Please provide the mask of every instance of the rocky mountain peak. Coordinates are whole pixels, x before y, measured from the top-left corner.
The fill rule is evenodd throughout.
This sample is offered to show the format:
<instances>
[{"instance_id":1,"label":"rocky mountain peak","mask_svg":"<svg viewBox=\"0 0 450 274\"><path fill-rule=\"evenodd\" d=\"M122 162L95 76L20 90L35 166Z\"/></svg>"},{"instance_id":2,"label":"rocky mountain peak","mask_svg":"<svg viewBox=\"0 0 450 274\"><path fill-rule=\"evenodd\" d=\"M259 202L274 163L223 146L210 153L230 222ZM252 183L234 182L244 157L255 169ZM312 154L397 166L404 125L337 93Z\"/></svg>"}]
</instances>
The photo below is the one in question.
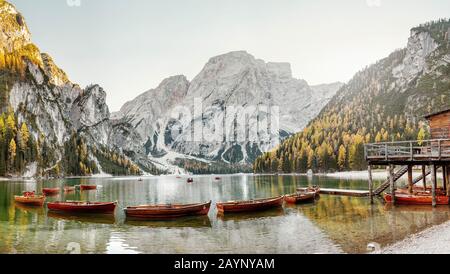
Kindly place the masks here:
<instances>
[{"instance_id":1,"label":"rocky mountain peak","mask_svg":"<svg viewBox=\"0 0 450 274\"><path fill-rule=\"evenodd\" d=\"M31 43L31 35L25 21L23 17L16 9L13 5L3 0L0 0L0 52L11 52L19 49Z\"/></svg>"},{"instance_id":2,"label":"rocky mountain peak","mask_svg":"<svg viewBox=\"0 0 450 274\"><path fill-rule=\"evenodd\" d=\"M49 77L52 84L59 86L65 85L65 84L70 82L66 73L55 64L51 56L45 53L42 53L41 55L43 62L45 72Z\"/></svg>"},{"instance_id":3,"label":"rocky mountain peak","mask_svg":"<svg viewBox=\"0 0 450 274\"><path fill-rule=\"evenodd\" d=\"M184 96L187 89L189 85L189 81L187 80L186 76L182 75L175 75L177 76L172 76L167 78L162 81L156 89L157 90L161 92L165 92L172 93L172 95L177 96Z\"/></svg>"}]
</instances>

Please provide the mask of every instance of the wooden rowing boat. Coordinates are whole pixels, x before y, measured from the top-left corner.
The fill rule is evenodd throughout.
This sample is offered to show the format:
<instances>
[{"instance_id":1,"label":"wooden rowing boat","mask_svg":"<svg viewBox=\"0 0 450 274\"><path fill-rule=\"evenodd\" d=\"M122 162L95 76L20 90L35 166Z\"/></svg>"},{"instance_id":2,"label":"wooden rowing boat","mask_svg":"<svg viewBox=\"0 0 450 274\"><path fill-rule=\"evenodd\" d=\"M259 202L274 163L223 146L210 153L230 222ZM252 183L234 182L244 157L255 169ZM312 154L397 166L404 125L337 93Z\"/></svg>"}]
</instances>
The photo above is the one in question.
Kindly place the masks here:
<instances>
[{"instance_id":1,"label":"wooden rowing boat","mask_svg":"<svg viewBox=\"0 0 450 274\"><path fill-rule=\"evenodd\" d=\"M432 203L432 196L430 195L420 195L398 194L396 193L395 197L396 201L395 199L396 204L411 205L431 205ZM449 203L449 197L440 195L436 197L436 204L439 205L448 205ZM387 193L386 193L384 197L385 201L388 203L392 203L392 195Z\"/></svg>"},{"instance_id":2,"label":"wooden rowing boat","mask_svg":"<svg viewBox=\"0 0 450 274\"><path fill-rule=\"evenodd\" d=\"M67 193L74 192L76 190L75 187L66 186L65 188L64 186L64 192Z\"/></svg>"},{"instance_id":3,"label":"wooden rowing boat","mask_svg":"<svg viewBox=\"0 0 450 274\"><path fill-rule=\"evenodd\" d=\"M24 192L23 196L15 196L14 199L16 203L19 203L24 205L35 206L43 206L43 205L45 201L45 196L41 195L35 195L35 193L33 192Z\"/></svg>"},{"instance_id":4,"label":"wooden rowing boat","mask_svg":"<svg viewBox=\"0 0 450 274\"><path fill-rule=\"evenodd\" d=\"M95 185L80 185L80 190L96 190L97 188L97 186Z\"/></svg>"},{"instance_id":5,"label":"wooden rowing boat","mask_svg":"<svg viewBox=\"0 0 450 274\"><path fill-rule=\"evenodd\" d=\"M219 213L234 212L244 212L253 211L266 210L272 208L281 207L283 203L284 196L280 196L280 197L260 199L253 200L247 201L234 201L217 203L217 209Z\"/></svg>"},{"instance_id":6,"label":"wooden rowing boat","mask_svg":"<svg viewBox=\"0 0 450 274\"><path fill-rule=\"evenodd\" d=\"M413 191L413 195L431 195L432 189L431 191L431 187L427 187L425 190L423 187L416 187L416 186L412 189ZM446 191L441 187L437 188L436 189L436 195L441 196L446 196ZM410 194L408 188L400 188L396 190L397 195L398 194Z\"/></svg>"},{"instance_id":7,"label":"wooden rowing boat","mask_svg":"<svg viewBox=\"0 0 450 274\"><path fill-rule=\"evenodd\" d=\"M45 196L52 196L56 195L60 193L60 188L43 188L42 191Z\"/></svg>"},{"instance_id":8,"label":"wooden rowing boat","mask_svg":"<svg viewBox=\"0 0 450 274\"><path fill-rule=\"evenodd\" d=\"M117 202L94 202L72 201L66 202L53 202L47 204L48 209L52 211L57 211L77 213L113 213L116 207Z\"/></svg>"},{"instance_id":9,"label":"wooden rowing boat","mask_svg":"<svg viewBox=\"0 0 450 274\"><path fill-rule=\"evenodd\" d=\"M316 197L316 192L297 192L299 193L288 195L286 195L284 199L286 203L294 204L310 202L314 201Z\"/></svg>"},{"instance_id":10,"label":"wooden rowing boat","mask_svg":"<svg viewBox=\"0 0 450 274\"><path fill-rule=\"evenodd\" d=\"M316 186L313 186L311 187L297 188L297 192L314 192L318 195L320 192L320 187Z\"/></svg>"},{"instance_id":11,"label":"wooden rowing boat","mask_svg":"<svg viewBox=\"0 0 450 274\"><path fill-rule=\"evenodd\" d=\"M211 201L207 203L187 204L174 204L152 205L144 205L132 207L128 207L124 209L126 216L128 217L144 219L161 219L174 218L188 216L203 215L207 215L210 209Z\"/></svg>"}]
</instances>

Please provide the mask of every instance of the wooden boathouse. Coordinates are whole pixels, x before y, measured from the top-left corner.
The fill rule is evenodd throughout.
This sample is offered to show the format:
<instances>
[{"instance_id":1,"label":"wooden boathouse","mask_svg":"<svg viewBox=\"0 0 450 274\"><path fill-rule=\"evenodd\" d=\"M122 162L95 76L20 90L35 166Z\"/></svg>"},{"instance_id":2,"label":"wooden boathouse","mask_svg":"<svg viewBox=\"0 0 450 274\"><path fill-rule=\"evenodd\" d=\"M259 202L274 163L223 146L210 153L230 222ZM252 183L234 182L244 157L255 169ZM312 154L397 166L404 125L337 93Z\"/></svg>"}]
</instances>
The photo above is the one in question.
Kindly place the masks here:
<instances>
[{"instance_id":1,"label":"wooden boathouse","mask_svg":"<svg viewBox=\"0 0 450 274\"><path fill-rule=\"evenodd\" d=\"M432 198L431 206L436 206L437 202L437 192L438 184L437 171L439 168L442 172L442 189L449 198L450 194L450 109L427 115L425 118L429 121L431 140L425 140L403 141L365 144L364 150L366 160L368 164L369 182L369 195L372 203L374 196L380 195L389 187L393 203L395 204L396 181L406 174L408 181L408 193L412 194L416 184L423 183L423 190L430 189ZM373 189L372 172L373 166L387 166L388 174L388 179L376 189ZM421 175L413 179L413 166L421 167ZM431 186L427 187L426 182L426 178L431 174Z\"/></svg>"}]
</instances>

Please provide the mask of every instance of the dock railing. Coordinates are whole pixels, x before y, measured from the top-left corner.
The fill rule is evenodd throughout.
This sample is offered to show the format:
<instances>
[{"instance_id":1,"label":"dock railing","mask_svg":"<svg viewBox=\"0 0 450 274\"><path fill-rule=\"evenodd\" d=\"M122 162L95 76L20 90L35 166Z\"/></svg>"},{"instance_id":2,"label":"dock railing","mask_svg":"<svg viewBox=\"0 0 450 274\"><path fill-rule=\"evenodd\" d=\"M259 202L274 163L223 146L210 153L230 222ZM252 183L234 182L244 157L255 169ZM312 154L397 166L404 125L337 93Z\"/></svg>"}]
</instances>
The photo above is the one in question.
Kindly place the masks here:
<instances>
[{"instance_id":1,"label":"dock railing","mask_svg":"<svg viewBox=\"0 0 450 274\"><path fill-rule=\"evenodd\" d=\"M450 159L450 139L435 139L433 140L420 140L408 141L386 142L367 144L364 145L364 150L366 161L377 161L400 160L412 161L417 160L417 161L432 160Z\"/></svg>"}]
</instances>

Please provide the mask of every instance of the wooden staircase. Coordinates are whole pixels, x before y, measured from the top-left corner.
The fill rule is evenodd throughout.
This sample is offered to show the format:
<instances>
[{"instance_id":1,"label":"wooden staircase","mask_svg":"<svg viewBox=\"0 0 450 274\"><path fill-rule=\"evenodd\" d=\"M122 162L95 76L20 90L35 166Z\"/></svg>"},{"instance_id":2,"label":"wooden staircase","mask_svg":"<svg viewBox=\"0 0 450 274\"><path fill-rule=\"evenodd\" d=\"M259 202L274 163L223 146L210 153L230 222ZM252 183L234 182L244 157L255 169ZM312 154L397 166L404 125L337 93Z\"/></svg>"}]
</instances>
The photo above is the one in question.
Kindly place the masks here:
<instances>
[{"instance_id":1,"label":"wooden staircase","mask_svg":"<svg viewBox=\"0 0 450 274\"><path fill-rule=\"evenodd\" d=\"M423 177L423 175L420 175L420 176L414 179L413 181L413 185L417 184L418 182L422 181ZM426 176L430 175L431 174L431 170L428 170L427 168L425 175Z\"/></svg>"},{"instance_id":2,"label":"wooden staircase","mask_svg":"<svg viewBox=\"0 0 450 274\"><path fill-rule=\"evenodd\" d=\"M387 180L376 189L373 192L374 195L379 195L390 186L390 182L389 177ZM396 172L394 174L394 181L396 181L401 178L404 174L406 174L408 170L408 168L409 167L405 166L401 168ZM416 179L419 179L417 182L421 181L419 180L420 177Z\"/></svg>"}]
</instances>

